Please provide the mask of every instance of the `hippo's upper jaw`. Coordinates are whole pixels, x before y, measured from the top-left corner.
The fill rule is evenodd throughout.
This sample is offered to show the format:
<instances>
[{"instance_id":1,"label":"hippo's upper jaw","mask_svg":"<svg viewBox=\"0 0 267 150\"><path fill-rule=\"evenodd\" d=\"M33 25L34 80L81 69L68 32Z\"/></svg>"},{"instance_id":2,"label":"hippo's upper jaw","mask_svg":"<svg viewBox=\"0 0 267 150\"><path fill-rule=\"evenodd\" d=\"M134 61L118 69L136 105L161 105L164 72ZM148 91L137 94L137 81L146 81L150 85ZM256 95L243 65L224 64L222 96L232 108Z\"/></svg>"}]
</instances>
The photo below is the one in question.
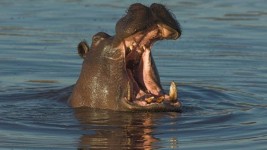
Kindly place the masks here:
<instances>
[{"instance_id":1,"label":"hippo's upper jaw","mask_svg":"<svg viewBox=\"0 0 267 150\"><path fill-rule=\"evenodd\" d=\"M181 36L181 31L178 23L170 14L163 5L157 4L152 4L149 8L143 5L139 4L133 4L129 9L127 15L118 22L116 28L122 28L129 29L124 32L122 30L115 35L123 36L127 35L132 32L129 36L121 40L118 49L125 51L125 69L127 70L128 78L128 84L127 88L128 92L127 96L125 98L125 104L131 109L150 109L161 109L166 110L179 108L181 104L178 100L177 95L177 91L176 86L174 82L171 83L169 95L165 94L160 83L160 80L157 69L151 54L151 50L152 46L156 41L166 39L176 39ZM133 19L131 24L124 24L126 19L128 22L128 17ZM135 22L138 24L141 19L142 21L142 29L140 26L136 27ZM132 26L135 27L133 31L131 31Z\"/></svg>"},{"instance_id":2,"label":"hippo's upper jaw","mask_svg":"<svg viewBox=\"0 0 267 150\"><path fill-rule=\"evenodd\" d=\"M116 34L113 36L100 32L93 36L90 48L86 42L81 42L78 46L78 51L80 55L84 60L81 72L69 100L71 107L87 107L117 110L155 110L176 111L180 109L181 105L178 99L176 86L174 82L171 83L169 95L165 93L160 83L160 78L154 61L151 52L152 45L157 41L165 39L176 39L180 37L181 31L179 24L162 4L153 4L149 7L137 3L130 6L126 15L117 22L116 27Z\"/></svg>"}]
</instances>

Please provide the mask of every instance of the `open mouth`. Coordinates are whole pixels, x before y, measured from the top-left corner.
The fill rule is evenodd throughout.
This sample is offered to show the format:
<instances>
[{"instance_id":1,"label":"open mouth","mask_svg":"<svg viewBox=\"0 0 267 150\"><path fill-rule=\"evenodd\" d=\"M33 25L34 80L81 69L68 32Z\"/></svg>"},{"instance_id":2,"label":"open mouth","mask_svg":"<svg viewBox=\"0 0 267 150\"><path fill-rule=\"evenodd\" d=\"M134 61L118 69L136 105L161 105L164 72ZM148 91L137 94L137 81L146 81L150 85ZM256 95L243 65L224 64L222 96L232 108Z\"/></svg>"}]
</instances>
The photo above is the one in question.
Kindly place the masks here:
<instances>
[{"instance_id":1,"label":"open mouth","mask_svg":"<svg viewBox=\"0 0 267 150\"><path fill-rule=\"evenodd\" d=\"M126 68L129 80L128 81L128 93L126 99L128 103L135 104L138 106L148 106L161 104L165 103L169 103L173 106L180 106L177 95L177 88L175 82L171 82L169 94L166 94L161 85L160 80L156 66L151 53L151 49L154 43L157 41L165 39L176 39L178 35L174 36L174 33L168 28L164 26L160 25L156 25L143 31L138 32L131 36L125 39L125 54Z\"/></svg>"}]
</instances>

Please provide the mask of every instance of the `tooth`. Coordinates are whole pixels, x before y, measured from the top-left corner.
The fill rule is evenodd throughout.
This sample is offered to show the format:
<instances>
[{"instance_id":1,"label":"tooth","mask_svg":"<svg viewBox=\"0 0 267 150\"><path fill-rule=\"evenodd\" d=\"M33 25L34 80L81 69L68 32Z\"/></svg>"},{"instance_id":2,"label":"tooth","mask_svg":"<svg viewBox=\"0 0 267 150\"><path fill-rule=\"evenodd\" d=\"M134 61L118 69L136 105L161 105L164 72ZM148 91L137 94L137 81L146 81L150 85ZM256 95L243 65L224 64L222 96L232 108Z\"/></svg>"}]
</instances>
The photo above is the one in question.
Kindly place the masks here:
<instances>
[{"instance_id":1,"label":"tooth","mask_svg":"<svg viewBox=\"0 0 267 150\"><path fill-rule=\"evenodd\" d=\"M143 45L142 47L143 51L147 50L147 48Z\"/></svg>"},{"instance_id":2,"label":"tooth","mask_svg":"<svg viewBox=\"0 0 267 150\"><path fill-rule=\"evenodd\" d=\"M159 96L161 97L158 97L156 101L157 103L161 103L164 99L164 96Z\"/></svg>"},{"instance_id":3,"label":"tooth","mask_svg":"<svg viewBox=\"0 0 267 150\"><path fill-rule=\"evenodd\" d=\"M169 93L170 101L176 102L177 100L178 95L177 92L177 86L175 82L173 80L170 85L170 89Z\"/></svg>"},{"instance_id":4,"label":"tooth","mask_svg":"<svg viewBox=\"0 0 267 150\"><path fill-rule=\"evenodd\" d=\"M148 104L152 102L154 98L153 95L152 97L146 98L145 99L145 100Z\"/></svg>"},{"instance_id":5,"label":"tooth","mask_svg":"<svg viewBox=\"0 0 267 150\"><path fill-rule=\"evenodd\" d=\"M141 49L143 52L147 50L147 48L143 45L141 48Z\"/></svg>"},{"instance_id":6,"label":"tooth","mask_svg":"<svg viewBox=\"0 0 267 150\"><path fill-rule=\"evenodd\" d=\"M132 52L133 49L133 46L131 45L130 44L129 48Z\"/></svg>"},{"instance_id":7,"label":"tooth","mask_svg":"<svg viewBox=\"0 0 267 150\"><path fill-rule=\"evenodd\" d=\"M135 42L133 42L132 45L135 46L138 44Z\"/></svg>"},{"instance_id":8,"label":"tooth","mask_svg":"<svg viewBox=\"0 0 267 150\"><path fill-rule=\"evenodd\" d=\"M128 80L127 89L127 98L130 102L131 100L131 95L130 82Z\"/></svg>"}]
</instances>

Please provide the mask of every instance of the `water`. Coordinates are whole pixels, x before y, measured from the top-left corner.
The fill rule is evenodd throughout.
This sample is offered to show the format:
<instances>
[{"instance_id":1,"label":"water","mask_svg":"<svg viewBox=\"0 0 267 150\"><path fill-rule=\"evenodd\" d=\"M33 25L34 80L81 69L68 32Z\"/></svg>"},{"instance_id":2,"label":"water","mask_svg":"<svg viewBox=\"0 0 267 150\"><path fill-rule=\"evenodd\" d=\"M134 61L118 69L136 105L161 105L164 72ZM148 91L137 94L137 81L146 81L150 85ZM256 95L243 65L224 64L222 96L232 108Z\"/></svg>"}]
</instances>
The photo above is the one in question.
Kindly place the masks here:
<instances>
[{"instance_id":1,"label":"water","mask_svg":"<svg viewBox=\"0 0 267 150\"><path fill-rule=\"evenodd\" d=\"M164 88L168 89L169 83L173 80L178 82L180 97L184 106L183 113L170 113L166 112L152 113L126 113L101 110L81 109L74 110L67 106L66 101L71 86L77 80L80 70L82 61L76 53L76 45L83 39L90 41L93 34L103 31L113 35L116 21L124 14L131 1L92 1L80 0L38 1L24 0L20 1L10 0L1 0L0 5L0 144L1 149L69 149L86 148L105 149L179 149L183 150L194 149L266 149L267 137L267 109L267 66L266 35L267 27L267 3L263 0L211 1L207 0L195 1L157 1L167 5L182 25L184 35L177 41L163 41L156 44L153 49L153 54L158 67ZM145 4L149 4L153 1L146 1Z\"/></svg>"}]
</instances>

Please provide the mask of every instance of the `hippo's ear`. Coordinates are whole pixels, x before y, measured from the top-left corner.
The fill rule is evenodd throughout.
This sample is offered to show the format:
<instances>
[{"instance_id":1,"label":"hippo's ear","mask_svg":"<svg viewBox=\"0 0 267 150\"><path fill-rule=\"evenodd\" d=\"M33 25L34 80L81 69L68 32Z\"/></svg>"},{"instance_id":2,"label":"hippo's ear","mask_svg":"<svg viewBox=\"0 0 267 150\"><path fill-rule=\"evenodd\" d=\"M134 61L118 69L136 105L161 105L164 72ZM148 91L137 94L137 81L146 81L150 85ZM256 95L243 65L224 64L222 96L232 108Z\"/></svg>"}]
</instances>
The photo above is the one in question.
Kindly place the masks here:
<instances>
[{"instance_id":1,"label":"hippo's ear","mask_svg":"<svg viewBox=\"0 0 267 150\"><path fill-rule=\"evenodd\" d=\"M85 58L86 57L86 53L89 51L89 47L86 41L83 41L79 43L77 48L78 52L78 54L79 54L81 58Z\"/></svg>"}]
</instances>

